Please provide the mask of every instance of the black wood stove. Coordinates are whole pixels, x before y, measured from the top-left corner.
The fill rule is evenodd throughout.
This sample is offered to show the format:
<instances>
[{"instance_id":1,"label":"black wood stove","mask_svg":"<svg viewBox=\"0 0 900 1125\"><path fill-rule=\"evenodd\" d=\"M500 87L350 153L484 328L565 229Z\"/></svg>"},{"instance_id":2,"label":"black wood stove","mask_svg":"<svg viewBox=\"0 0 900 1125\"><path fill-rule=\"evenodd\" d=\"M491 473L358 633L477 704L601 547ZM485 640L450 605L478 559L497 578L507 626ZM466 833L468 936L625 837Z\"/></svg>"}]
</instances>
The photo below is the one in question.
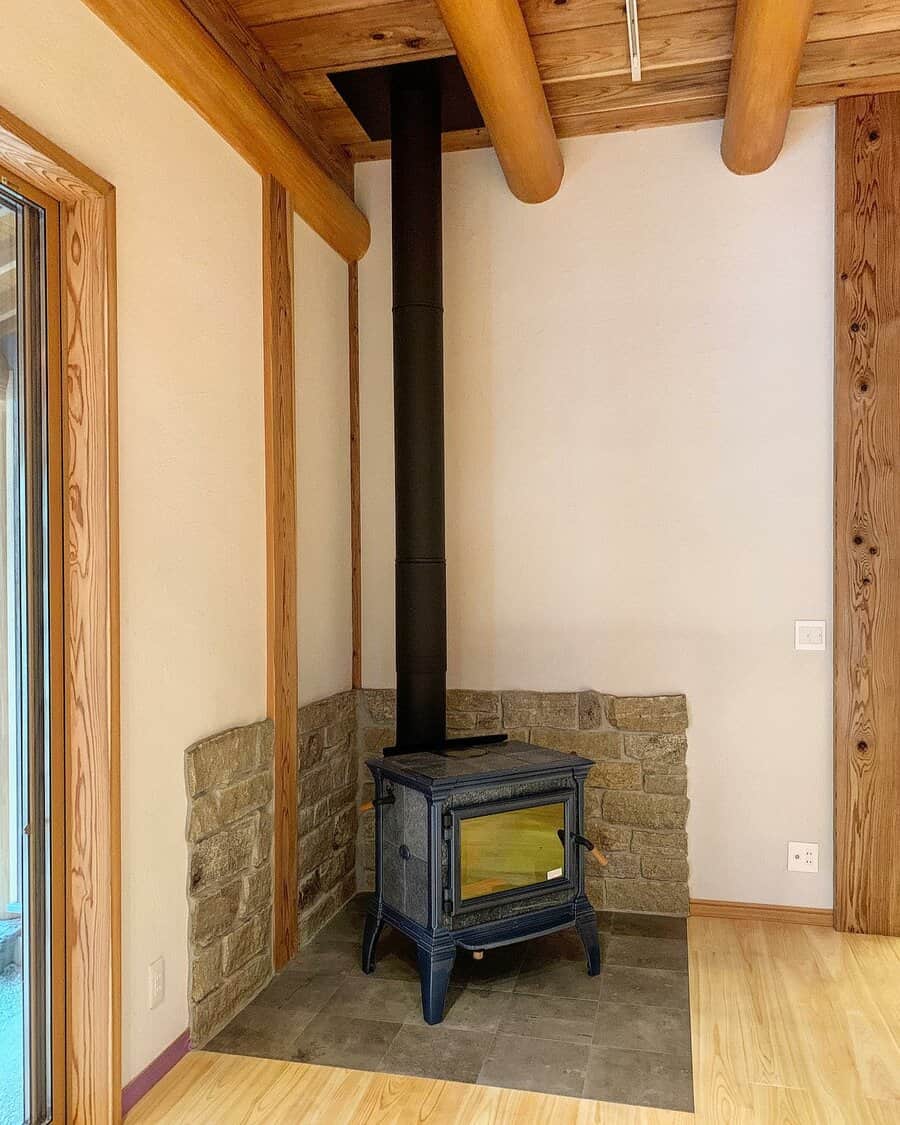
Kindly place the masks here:
<instances>
[{"instance_id":1,"label":"black wood stove","mask_svg":"<svg viewBox=\"0 0 900 1125\"><path fill-rule=\"evenodd\" d=\"M593 847L583 836L583 785L591 760L494 736L467 740L446 739L446 568L445 564L441 196L441 122L454 116L466 83L454 60L398 64L386 73L368 70L353 78L351 106L362 121L384 91L389 91L392 162L396 575L397 743L369 763L376 784L376 890L368 909L363 946L363 971L374 972L377 938L385 920L413 940L417 947L425 1021L439 1023L457 947L477 952L576 925L584 943L590 975L601 969L596 918L584 892L584 850Z\"/></svg>"},{"instance_id":2,"label":"black wood stove","mask_svg":"<svg viewBox=\"0 0 900 1125\"><path fill-rule=\"evenodd\" d=\"M363 944L363 971L374 972L377 939L385 921L416 943L424 1019L430 1024L440 1023L457 948L478 952L576 925L584 945L590 976L601 971L596 916L584 892L585 849L593 847L583 836L583 781L593 763L587 758L517 742L437 753L422 752L368 761L376 786L376 889L367 914Z\"/></svg>"}]
</instances>

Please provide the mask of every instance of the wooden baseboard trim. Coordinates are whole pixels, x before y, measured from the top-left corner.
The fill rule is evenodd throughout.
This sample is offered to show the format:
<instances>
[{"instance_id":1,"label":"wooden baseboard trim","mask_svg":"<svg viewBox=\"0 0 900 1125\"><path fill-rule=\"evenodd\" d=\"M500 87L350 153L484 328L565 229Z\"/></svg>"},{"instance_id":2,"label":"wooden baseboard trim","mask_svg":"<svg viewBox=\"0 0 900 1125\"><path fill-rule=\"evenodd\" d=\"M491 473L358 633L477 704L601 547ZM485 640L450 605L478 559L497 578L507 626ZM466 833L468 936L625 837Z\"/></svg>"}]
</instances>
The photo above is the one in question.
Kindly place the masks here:
<instances>
[{"instance_id":1,"label":"wooden baseboard trim","mask_svg":"<svg viewBox=\"0 0 900 1125\"><path fill-rule=\"evenodd\" d=\"M748 921L766 921L787 924L798 924L834 928L833 910L827 909L709 900L690 899L690 912L692 917L717 918Z\"/></svg>"},{"instance_id":2,"label":"wooden baseboard trim","mask_svg":"<svg viewBox=\"0 0 900 1125\"><path fill-rule=\"evenodd\" d=\"M122 1092L122 1113L123 1117L190 1051L190 1039L189 1030L186 1030L141 1072L125 1086Z\"/></svg>"}]
</instances>

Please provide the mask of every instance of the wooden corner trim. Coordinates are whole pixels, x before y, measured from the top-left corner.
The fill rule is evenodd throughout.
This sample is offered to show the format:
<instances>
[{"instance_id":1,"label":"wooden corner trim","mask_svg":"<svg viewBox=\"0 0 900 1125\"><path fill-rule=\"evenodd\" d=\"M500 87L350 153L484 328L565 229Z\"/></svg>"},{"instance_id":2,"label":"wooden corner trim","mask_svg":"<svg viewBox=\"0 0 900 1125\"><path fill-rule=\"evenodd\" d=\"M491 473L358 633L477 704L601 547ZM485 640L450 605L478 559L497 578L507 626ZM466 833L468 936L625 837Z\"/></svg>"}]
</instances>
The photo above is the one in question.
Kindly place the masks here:
<instances>
[{"instance_id":1,"label":"wooden corner trim","mask_svg":"<svg viewBox=\"0 0 900 1125\"><path fill-rule=\"evenodd\" d=\"M833 910L829 909L714 900L690 899L690 917L718 918L742 921L764 921L776 923L808 925L833 928Z\"/></svg>"}]
</instances>

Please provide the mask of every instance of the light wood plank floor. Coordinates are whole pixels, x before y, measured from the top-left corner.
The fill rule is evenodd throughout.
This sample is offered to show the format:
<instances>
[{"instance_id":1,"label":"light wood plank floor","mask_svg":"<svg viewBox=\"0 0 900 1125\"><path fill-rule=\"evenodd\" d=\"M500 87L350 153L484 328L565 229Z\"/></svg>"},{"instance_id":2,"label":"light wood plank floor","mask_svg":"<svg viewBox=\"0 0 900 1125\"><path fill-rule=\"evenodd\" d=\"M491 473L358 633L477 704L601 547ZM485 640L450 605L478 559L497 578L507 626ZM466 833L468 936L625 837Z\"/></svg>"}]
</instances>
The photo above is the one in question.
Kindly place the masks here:
<instances>
[{"instance_id":1,"label":"light wood plank floor","mask_svg":"<svg viewBox=\"0 0 900 1125\"><path fill-rule=\"evenodd\" d=\"M311 1123L334 1125L414 1125L683 1125L692 1121L779 1125L900 1125L900 939L843 935L824 928L696 918L689 921L691 1003L696 1115L458 1084L200 1052L187 1056L128 1117L128 1125L211 1125Z\"/></svg>"}]
</instances>

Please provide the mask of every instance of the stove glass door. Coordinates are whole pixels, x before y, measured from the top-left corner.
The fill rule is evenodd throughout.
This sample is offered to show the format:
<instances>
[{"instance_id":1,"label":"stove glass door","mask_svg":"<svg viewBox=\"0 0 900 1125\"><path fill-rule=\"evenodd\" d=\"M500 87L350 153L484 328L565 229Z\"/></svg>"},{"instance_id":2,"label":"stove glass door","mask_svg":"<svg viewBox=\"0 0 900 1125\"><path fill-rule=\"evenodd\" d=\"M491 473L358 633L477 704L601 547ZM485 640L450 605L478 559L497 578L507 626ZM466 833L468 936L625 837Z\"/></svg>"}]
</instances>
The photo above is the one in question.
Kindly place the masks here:
<instances>
[{"instance_id":1,"label":"stove glass door","mask_svg":"<svg viewBox=\"0 0 900 1125\"><path fill-rule=\"evenodd\" d=\"M480 816L467 816L459 820L460 867L459 872L460 900L464 901L504 892L508 892L562 878L566 875L563 840L566 829L566 807L563 801L511 809Z\"/></svg>"}]
</instances>

